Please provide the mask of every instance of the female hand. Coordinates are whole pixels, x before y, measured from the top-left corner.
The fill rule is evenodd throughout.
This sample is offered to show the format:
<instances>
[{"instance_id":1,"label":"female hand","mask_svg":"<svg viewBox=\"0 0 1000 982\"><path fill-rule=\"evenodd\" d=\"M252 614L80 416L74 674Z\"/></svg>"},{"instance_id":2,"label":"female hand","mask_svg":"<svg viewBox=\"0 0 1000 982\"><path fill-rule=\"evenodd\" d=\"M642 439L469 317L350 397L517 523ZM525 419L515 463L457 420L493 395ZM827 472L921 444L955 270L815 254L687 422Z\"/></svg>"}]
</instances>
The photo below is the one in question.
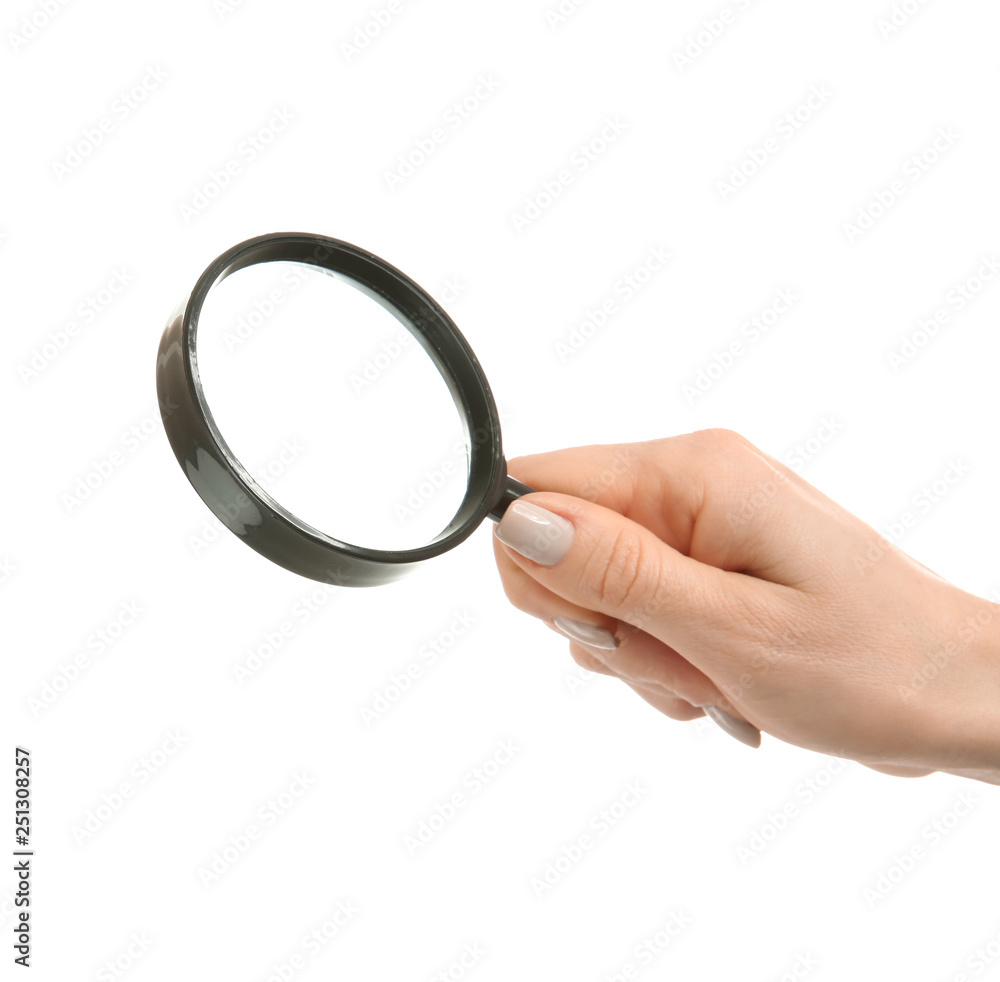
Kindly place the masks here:
<instances>
[{"instance_id":1,"label":"female hand","mask_svg":"<svg viewBox=\"0 0 1000 982\"><path fill-rule=\"evenodd\" d=\"M495 553L505 592L513 604L571 639L570 653L586 669L619 677L664 714L683 721L708 713L733 734L755 746L760 729L797 746L850 758L887 773L914 777L938 770L1000 784L1000 606L966 593L919 564L780 463L729 430L708 430L646 443L584 447L518 458L508 463L511 476L543 490L511 504L495 531Z\"/></svg>"}]
</instances>

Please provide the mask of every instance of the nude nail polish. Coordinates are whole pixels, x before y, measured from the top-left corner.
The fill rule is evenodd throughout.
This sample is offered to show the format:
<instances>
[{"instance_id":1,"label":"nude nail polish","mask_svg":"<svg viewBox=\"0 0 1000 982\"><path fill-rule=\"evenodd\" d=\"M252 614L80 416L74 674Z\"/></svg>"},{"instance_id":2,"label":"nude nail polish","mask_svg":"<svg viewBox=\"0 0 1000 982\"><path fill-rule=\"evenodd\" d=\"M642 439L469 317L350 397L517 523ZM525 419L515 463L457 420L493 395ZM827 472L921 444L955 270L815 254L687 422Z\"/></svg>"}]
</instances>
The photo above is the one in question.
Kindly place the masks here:
<instances>
[{"instance_id":1,"label":"nude nail polish","mask_svg":"<svg viewBox=\"0 0 1000 982\"><path fill-rule=\"evenodd\" d=\"M611 632L598 626L562 617L555 617L552 623L569 638L583 645L602 650L611 651L615 650L618 646L617 640Z\"/></svg>"},{"instance_id":2,"label":"nude nail polish","mask_svg":"<svg viewBox=\"0 0 1000 982\"><path fill-rule=\"evenodd\" d=\"M495 531L498 539L503 543L523 556L541 565L553 566L566 556L572 544L574 530L572 524L564 518L532 503L518 500L508 507Z\"/></svg>"},{"instance_id":3,"label":"nude nail polish","mask_svg":"<svg viewBox=\"0 0 1000 982\"><path fill-rule=\"evenodd\" d=\"M734 717L714 706L704 706L703 709L706 715L731 736L745 745L755 748L759 748L761 741L761 731L748 722Z\"/></svg>"}]
</instances>

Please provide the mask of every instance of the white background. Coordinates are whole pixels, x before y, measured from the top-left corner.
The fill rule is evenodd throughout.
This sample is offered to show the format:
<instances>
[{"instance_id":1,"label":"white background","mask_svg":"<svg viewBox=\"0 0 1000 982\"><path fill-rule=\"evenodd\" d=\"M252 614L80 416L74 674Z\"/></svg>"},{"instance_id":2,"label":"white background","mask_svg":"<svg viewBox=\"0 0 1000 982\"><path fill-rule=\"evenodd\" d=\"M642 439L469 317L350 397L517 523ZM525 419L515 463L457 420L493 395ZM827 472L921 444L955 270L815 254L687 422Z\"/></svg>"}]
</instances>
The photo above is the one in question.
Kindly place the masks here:
<instances>
[{"instance_id":1,"label":"white background","mask_svg":"<svg viewBox=\"0 0 1000 982\"><path fill-rule=\"evenodd\" d=\"M196 550L211 517L180 472L159 425L153 379L156 344L168 314L215 255L249 235L285 230L321 231L381 254L445 302L481 360L503 412L507 455L589 443L645 439L717 425L737 429L962 588L985 597L997 589L996 281L959 310L946 298L998 250L997 6L985 0L915 3L894 16L889 2L583 3L559 23L538 0L489 5L440 0L401 3L363 50L346 47L378 8L365 3L184 0L160 6L99 0L3 8L4 143L2 204L4 525L1 531L5 752L30 747L33 767L33 978L107 978L150 979L433 979L475 944L484 954L452 978L886 979L1000 978L1000 912L996 898L1000 789L939 775L908 783L777 743L746 749L704 720L683 724L663 718L617 681L578 673L561 639L509 607L494 568L487 525L455 551L389 588L330 592L264 561L227 532ZM371 726L360 712L461 615L472 621L463 637ZM580 347L560 348L656 246L673 258ZM595 845L540 897L531 882L588 831ZM467 803L413 856L404 841L457 791ZM240 684L233 670L286 621L292 630L264 667ZM785 289L795 305L753 343L741 328ZM342 903L358 911L318 952L302 940ZM907 361L891 362L939 306L950 320ZM446 139L401 183L386 179L438 127ZM774 151L735 194L719 186L768 140ZM861 236L847 230L896 180L903 190ZM472 775L505 741L518 748L476 793ZM643 793L602 836L599 815L637 782ZM119 270L129 284L93 317L79 313ZM5 976L13 922L10 873L0 886ZM612 119L622 131L581 169L581 153ZM787 130L778 124L816 89L829 92ZM749 342L724 372L716 356L738 340ZM204 873L226 851L235 861L207 885ZM220 193L213 176L231 160L240 167ZM552 201L543 192L563 170L573 178ZM299 798L281 796L303 772L312 784ZM232 852L252 824L262 833L243 853ZM3 770L9 823L13 764ZM456 128L452 105L474 105ZM267 135L277 109L292 120ZM704 370L707 391L684 394ZM948 484L950 461L969 472Z\"/></svg>"}]
</instances>

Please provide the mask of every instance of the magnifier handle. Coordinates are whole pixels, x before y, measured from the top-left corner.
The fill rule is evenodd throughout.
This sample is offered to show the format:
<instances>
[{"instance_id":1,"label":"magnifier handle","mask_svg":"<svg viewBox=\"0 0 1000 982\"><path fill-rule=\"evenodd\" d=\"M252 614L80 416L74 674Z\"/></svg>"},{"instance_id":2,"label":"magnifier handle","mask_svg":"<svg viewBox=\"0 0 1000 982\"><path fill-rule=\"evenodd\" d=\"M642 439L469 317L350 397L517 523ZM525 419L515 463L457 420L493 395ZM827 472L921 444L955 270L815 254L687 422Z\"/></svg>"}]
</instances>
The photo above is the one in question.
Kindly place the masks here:
<instances>
[{"instance_id":1,"label":"magnifier handle","mask_svg":"<svg viewBox=\"0 0 1000 982\"><path fill-rule=\"evenodd\" d=\"M504 492L498 502L489 513L489 517L495 522L499 522L510 503L525 494L532 493L536 490L513 478L508 475Z\"/></svg>"}]
</instances>

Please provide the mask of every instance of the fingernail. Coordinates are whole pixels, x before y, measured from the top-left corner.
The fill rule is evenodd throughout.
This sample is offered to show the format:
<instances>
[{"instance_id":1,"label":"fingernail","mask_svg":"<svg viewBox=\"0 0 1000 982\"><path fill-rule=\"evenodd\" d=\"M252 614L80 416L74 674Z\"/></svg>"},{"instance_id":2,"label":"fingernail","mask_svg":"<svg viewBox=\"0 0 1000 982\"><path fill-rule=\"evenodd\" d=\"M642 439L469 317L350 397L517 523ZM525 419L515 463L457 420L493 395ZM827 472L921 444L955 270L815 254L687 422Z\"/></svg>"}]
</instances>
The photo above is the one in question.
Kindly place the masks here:
<instances>
[{"instance_id":1,"label":"fingernail","mask_svg":"<svg viewBox=\"0 0 1000 982\"><path fill-rule=\"evenodd\" d=\"M706 706L702 709L709 718L730 735L742 743L754 748L759 748L761 741L761 732L755 726L744 720L736 718L713 706Z\"/></svg>"},{"instance_id":2,"label":"fingernail","mask_svg":"<svg viewBox=\"0 0 1000 982\"><path fill-rule=\"evenodd\" d=\"M555 565L567 554L572 543L574 529L571 522L535 504L516 500L506 510L495 532L501 542L532 561L547 566Z\"/></svg>"},{"instance_id":3,"label":"fingernail","mask_svg":"<svg viewBox=\"0 0 1000 982\"><path fill-rule=\"evenodd\" d=\"M598 626L585 623L562 617L556 617L552 621L557 628L571 639L581 644L604 650L614 650L618 647L618 643L614 635L609 631Z\"/></svg>"}]
</instances>

